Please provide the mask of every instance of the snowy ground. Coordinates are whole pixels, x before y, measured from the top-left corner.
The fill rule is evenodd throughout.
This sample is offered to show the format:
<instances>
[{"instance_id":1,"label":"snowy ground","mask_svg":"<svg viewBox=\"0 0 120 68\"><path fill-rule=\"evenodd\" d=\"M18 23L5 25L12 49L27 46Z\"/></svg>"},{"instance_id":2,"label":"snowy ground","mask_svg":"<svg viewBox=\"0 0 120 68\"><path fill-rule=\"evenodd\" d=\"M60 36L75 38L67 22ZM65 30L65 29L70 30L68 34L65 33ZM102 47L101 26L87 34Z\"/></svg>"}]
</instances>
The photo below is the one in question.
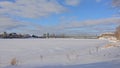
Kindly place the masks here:
<instances>
[{"instance_id":1,"label":"snowy ground","mask_svg":"<svg viewBox=\"0 0 120 68\"><path fill-rule=\"evenodd\" d=\"M120 44L119 42L115 43L112 43L106 40L88 39L0 39L0 68L120 68ZM11 65L11 63L13 60L14 58L16 61L16 65Z\"/></svg>"}]
</instances>

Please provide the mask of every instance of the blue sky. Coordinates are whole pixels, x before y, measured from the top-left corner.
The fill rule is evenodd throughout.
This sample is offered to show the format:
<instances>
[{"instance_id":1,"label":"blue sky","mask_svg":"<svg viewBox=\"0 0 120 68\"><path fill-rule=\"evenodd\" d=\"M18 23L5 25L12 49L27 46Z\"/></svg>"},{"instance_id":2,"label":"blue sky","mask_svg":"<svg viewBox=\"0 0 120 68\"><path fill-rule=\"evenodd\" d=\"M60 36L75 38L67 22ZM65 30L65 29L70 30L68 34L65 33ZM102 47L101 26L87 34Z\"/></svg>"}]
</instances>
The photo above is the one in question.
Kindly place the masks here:
<instances>
[{"instance_id":1,"label":"blue sky","mask_svg":"<svg viewBox=\"0 0 120 68\"><path fill-rule=\"evenodd\" d=\"M51 33L55 33L74 34L78 34L82 33L91 34L98 34L106 32L111 32L115 31L115 29L119 24L120 19L118 14L118 10L114 8L113 7L113 6L117 6L119 4L115 4L119 2L113 2L113 0L0 0L0 22L1 20L0 28L0 32L6 31L9 32L16 32L25 33L36 34L40 35L40 34L48 32Z\"/></svg>"}]
</instances>

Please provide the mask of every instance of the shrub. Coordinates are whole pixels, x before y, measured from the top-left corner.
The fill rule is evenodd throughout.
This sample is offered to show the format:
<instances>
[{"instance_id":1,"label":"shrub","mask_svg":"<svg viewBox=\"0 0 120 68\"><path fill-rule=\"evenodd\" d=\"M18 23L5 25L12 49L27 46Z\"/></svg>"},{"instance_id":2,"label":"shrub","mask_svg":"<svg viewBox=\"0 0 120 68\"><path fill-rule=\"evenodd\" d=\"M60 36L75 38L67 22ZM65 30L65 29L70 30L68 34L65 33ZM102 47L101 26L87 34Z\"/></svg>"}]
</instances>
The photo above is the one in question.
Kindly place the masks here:
<instances>
[{"instance_id":1,"label":"shrub","mask_svg":"<svg viewBox=\"0 0 120 68\"><path fill-rule=\"evenodd\" d=\"M17 63L18 63L16 58L13 58L10 63L12 65L17 65Z\"/></svg>"},{"instance_id":2,"label":"shrub","mask_svg":"<svg viewBox=\"0 0 120 68\"><path fill-rule=\"evenodd\" d=\"M116 28L115 35L118 41L119 39L120 41L120 26L119 26Z\"/></svg>"}]
</instances>

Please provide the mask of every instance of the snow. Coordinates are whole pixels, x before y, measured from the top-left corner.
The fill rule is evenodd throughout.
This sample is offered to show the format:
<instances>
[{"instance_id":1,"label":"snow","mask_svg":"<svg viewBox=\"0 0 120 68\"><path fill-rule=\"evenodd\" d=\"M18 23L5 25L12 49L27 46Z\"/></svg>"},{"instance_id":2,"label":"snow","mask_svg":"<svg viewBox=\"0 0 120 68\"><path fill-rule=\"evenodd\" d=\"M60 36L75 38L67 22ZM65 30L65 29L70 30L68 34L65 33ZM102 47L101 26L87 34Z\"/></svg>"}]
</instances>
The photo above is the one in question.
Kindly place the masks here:
<instances>
[{"instance_id":1,"label":"snow","mask_svg":"<svg viewBox=\"0 0 120 68\"><path fill-rule=\"evenodd\" d=\"M0 39L0 68L120 68L120 44L118 41L117 44L113 42L110 42L106 40L92 39ZM11 65L11 62L14 57L16 60L16 65ZM114 44L117 46L113 46L105 47L105 46L109 44Z\"/></svg>"}]
</instances>

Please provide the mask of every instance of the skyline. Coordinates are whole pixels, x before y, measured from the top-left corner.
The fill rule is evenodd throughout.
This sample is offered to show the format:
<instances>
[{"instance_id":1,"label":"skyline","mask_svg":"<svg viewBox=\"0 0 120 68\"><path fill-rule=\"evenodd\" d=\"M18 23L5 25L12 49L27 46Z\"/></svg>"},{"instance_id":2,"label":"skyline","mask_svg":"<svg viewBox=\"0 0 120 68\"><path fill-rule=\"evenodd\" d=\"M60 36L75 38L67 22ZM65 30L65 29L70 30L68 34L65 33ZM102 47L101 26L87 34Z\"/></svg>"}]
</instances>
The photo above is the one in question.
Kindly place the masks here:
<instances>
[{"instance_id":1,"label":"skyline","mask_svg":"<svg viewBox=\"0 0 120 68\"><path fill-rule=\"evenodd\" d=\"M0 0L0 32L4 32L5 31L10 32L27 33L40 35L39 34L47 33L52 33L76 34L99 34L107 32L111 32L115 31L115 29L120 23L119 24L120 18L118 13L118 9L116 9L113 7L120 6L120 1L118 0Z\"/></svg>"}]
</instances>

